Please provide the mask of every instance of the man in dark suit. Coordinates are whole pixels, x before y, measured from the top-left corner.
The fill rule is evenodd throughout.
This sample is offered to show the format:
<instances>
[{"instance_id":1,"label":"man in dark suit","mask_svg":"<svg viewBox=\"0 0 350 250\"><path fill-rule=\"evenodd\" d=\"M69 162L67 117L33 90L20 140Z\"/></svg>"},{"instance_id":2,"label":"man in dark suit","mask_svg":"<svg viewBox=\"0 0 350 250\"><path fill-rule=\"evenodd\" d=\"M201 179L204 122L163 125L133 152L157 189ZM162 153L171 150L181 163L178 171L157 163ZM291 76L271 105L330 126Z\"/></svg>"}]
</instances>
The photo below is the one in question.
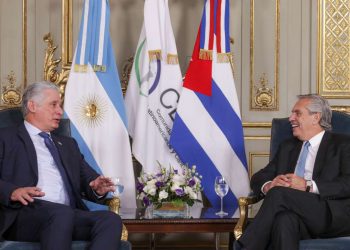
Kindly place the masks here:
<instances>
[{"instance_id":1,"label":"man in dark suit","mask_svg":"<svg viewBox=\"0 0 350 250\"><path fill-rule=\"evenodd\" d=\"M0 236L8 240L23 241L40 241L42 250L66 250L71 249L71 240L87 240L91 242L89 249L100 250L117 250L120 242L122 224L119 215L109 211L89 211L83 202L82 198L97 202L101 201L109 191L114 191L113 184L110 179L99 175L86 163L75 140L69 137L57 136L49 133L58 127L63 113L59 91L56 85L45 82L31 84L24 92L22 109L25 120L20 126L0 129Z\"/></svg>"},{"instance_id":2,"label":"man in dark suit","mask_svg":"<svg viewBox=\"0 0 350 250\"><path fill-rule=\"evenodd\" d=\"M260 250L259 249L292 250L299 249L299 240L311 238L339 236L350 234L350 136L336 134L329 132L331 128L331 110L327 101L318 95L301 95L292 110L289 120L292 127L294 138L286 141L281 144L276 155L268 165L254 175L251 180L251 186L255 194L266 196L257 215L236 244L236 249Z\"/></svg>"}]
</instances>

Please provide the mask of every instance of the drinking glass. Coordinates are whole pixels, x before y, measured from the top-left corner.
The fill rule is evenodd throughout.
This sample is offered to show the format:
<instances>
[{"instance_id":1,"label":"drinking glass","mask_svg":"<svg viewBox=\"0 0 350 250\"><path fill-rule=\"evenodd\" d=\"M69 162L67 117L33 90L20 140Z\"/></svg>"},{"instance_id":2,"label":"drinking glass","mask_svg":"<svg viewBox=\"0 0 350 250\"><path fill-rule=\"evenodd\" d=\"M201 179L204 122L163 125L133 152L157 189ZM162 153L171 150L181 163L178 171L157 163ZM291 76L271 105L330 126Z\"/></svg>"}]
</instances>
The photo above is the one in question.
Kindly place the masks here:
<instances>
[{"instance_id":1,"label":"drinking glass","mask_svg":"<svg viewBox=\"0 0 350 250\"><path fill-rule=\"evenodd\" d=\"M115 189L115 191L111 194L115 197L121 197L119 196L123 193L124 189L124 186L120 177L111 177L111 181L113 182Z\"/></svg>"},{"instance_id":2,"label":"drinking glass","mask_svg":"<svg viewBox=\"0 0 350 250\"><path fill-rule=\"evenodd\" d=\"M216 213L216 215L223 216L228 215L228 213L224 212L223 209L223 197L227 194L229 189L228 185L223 176L217 176L215 179L215 191L217 195L221 198L221 209L220 211Z\"/></svg>"}]
</instances>

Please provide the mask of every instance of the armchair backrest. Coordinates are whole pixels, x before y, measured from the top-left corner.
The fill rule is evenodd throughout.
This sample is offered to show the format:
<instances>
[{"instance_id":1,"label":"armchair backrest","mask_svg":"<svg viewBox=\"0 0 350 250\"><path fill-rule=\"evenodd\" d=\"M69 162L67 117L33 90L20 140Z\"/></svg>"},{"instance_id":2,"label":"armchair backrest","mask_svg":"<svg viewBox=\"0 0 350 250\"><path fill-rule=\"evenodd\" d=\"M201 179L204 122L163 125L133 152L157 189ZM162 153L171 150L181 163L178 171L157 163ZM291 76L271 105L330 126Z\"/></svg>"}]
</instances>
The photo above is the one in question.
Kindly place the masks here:
<instances>
[{"instance_id":1,"label":"armchair backrest","mask_svg":"<svg viewBox=\"0 0 350 250\"><path fill-rule=\"evenodd\" d=\"M288 118L274 118L272 121L271 133L270 152L270 161L277 151L278 147L280 143L289 138L293 137L291 126L289 122ZM331 122L332 126L332 131L336 133L350 134L350 115L346 114L347 113L336 111L332 111L332 118Z\"/></svg>"},{"instance_id":2,"label":"armchair backrest","mask_svg":"<svg viewBox=\"0 0 350 250\"><path fill-rule=\"evenodd\" d=\"M23 120L23 116L20 108L16 107L17 108L12 108L8 109L0 110L0 128L19 125ZM60 123L58 128L51 133L53 133L59 135L71 136L70 120L68 119L61 119Z\"/></svg>"}]
</instances>

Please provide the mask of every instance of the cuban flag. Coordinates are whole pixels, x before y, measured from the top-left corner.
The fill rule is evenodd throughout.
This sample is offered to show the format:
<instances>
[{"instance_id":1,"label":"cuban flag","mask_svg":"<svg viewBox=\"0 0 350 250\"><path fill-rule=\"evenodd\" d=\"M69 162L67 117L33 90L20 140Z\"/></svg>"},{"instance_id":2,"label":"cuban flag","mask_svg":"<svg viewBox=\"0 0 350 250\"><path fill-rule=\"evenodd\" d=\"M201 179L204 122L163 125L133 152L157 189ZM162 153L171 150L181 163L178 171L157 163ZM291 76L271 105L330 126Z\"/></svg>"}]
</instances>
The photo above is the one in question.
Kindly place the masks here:
<instances>
[{"instance_id":1,"label":"cuban flag","mask_svg":"<svg viewBox=\"0 0 350 250\"><path fill-rule=\"evenodd\" d=\"M65 93L64 107L66 116L71 120L72 130L72 135L77 141L86 160L97 172L109 177L120 177L124 186L124 191L121 197L121 207L136 207L135 184L130 145L127 129L127 122L120 82L117 71L110 35L110 9L108 0L85 0L83 10L80 27L79 37Z\"/></svg>"},{"instance_id":2,"label":"cuban flag","mask_svg":"<svg viewBox=\"0 0 350 250\"><path fill-rule=\"evenodd\" d=\"M190 64L185 76L184 87L180 98L170 139L170 143L184 163L197 166L198 171L203 177L202 182L205 194L213 207L220 207L220 200L214 189L215 177L222 175L228 183L230 190L223 200L227 211L231 217L238 207L237 200L240 196L246 196L250 191L244 143L243 131L238 100L233 75L230 47L229 26L229 0L207 0L204 7L203 14Z\"/></svg>"},{"instance_id":3,"label":"cuban flag","mask_svg":"<svg viewBox=\"0 0 350 250\"><path fill-rule=\"evenodd\" d=\"M177 169L182 164L179 158L175 152L170 146L169 139L182 86L182 77L178 61L178 56L169 13L168 0L146 0L144 6L144 21L137 48L125 98L125 102L128 121L128 129L129 133L132 138L132 150L133 154L143 167L143 171L150 173L158 171L159 163L165 167L172 166Z\"/></svg>"}]
</instances>

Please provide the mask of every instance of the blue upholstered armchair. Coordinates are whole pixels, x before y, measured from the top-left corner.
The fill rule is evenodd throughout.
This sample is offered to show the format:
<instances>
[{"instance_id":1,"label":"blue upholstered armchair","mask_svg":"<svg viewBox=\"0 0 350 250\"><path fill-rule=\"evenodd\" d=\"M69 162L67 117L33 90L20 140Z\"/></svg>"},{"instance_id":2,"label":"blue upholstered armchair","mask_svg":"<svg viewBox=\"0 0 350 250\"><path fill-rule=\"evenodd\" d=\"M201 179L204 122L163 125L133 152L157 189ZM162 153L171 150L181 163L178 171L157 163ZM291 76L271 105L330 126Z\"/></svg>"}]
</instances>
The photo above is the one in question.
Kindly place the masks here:
<instances>
[{"instance_id":1,"label":"blue upholstered armchair","mask_svg":"<svg viewBox=\"0 0 350 250\"><path fill-rule=\"evenodd\" d=\"M326 250L332 249L343 250L350 249L350 234L349 237L343 237L328 239L316 239L304 240L300 241L300 246L299 250ZM272 120L271 136L270 151L270 159L272 159L276 152L280 143L285 140L293 136L291 127L288 118L276 118ZM256 203L264 197L252 196L247 197L240 197L239 200L240 217L238 221L234 230L235 239L239 239L243 232L248 222L248 206ZM340 133L350 134L350 115L342 112L333 111L332 120L332 128L333 132Z\"/></svg>"},{"instance_id":2,"label":"blue upholstered armchair","mask_svg":"<svg viewBox=\"0 0 350 250\"><path fill-rule=\"evenodd\" d=\"M10 109L0 110L0 128L16 125L23 121L22 114L20 108L12 108ZM40 250L40 243L20 242L8 241L0 242L0 250ZM67 119L62 119L59 128L52 132L59 135L63 135L70 136L71 132L70 125L70 121ZM72 244L72 250L83 250L88 249L89 242L85 241L74 241ZM131 250L131 246L130 242L126 241L127 237L127 232L124 226L123 232L120 250ZM115 200L110 200L108 205L112 211L117 211L117 208L111 206L115 206ZM98 206L102 207L101 205Z\"/></svg>"}]
</instances>

